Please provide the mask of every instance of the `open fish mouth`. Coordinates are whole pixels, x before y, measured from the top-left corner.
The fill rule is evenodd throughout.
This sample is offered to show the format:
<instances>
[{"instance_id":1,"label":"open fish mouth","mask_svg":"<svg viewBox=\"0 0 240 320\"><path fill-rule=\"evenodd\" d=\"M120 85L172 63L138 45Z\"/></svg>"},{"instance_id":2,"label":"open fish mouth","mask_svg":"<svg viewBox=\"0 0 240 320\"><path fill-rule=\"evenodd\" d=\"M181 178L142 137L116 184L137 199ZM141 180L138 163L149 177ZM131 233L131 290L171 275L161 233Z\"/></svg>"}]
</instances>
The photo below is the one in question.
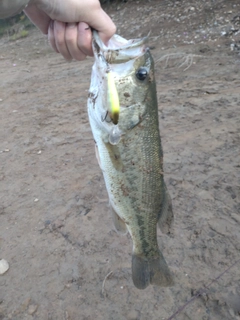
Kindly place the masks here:
<instances>
[{"instance_id":1,"label":"open fish mouth","mask_svg":"<svg viewBox=\"0 0 240 320\"><path fill-rule=\"evenodd\" d=\"M140 56L144 54L148 49L146 46L149 36L138 39L127 40L116 34L110 39L107 46L103 43L96 31L93 31L93 49L96 60L100 58L105 60L108 64L115 63L123 63L135 59Z\"/></svg>"}]
</instances>

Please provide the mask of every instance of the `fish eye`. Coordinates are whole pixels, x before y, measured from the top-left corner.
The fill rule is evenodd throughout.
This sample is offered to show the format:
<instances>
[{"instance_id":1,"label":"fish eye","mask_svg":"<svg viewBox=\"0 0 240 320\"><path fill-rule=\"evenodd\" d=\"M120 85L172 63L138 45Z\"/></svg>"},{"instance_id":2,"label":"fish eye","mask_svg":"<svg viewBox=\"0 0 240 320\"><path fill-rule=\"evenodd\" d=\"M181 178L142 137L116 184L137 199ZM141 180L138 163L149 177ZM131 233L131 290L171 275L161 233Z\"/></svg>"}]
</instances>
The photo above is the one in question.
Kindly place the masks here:
<instances>
[{"instance_id":1,"label":"fish eye","mask_svg":"<svg viewBox=\"0 0 240 320\"><path fill-rule=\"evenodd\" d=\"M136 75L136 77L140 80L142 81L145 80L148 74L147 69L143 67L141 67L137 70Z\"/></svg>"}]
</instances>

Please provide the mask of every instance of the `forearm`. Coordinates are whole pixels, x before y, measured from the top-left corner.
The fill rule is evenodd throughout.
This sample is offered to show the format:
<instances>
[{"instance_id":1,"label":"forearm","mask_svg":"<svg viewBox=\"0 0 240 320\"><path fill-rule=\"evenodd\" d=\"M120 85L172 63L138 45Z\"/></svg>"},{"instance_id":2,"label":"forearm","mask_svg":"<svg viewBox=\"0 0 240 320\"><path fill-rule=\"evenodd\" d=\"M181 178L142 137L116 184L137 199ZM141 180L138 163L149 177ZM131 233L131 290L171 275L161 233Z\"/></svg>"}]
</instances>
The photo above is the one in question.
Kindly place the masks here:
<instances>
[{"instance_id":1,"label":"forearm","mask_svg":"<svg viewBox=\"0 0 240 320\"><path fill-rule=\"evenodd\" d=\"M0 19L3 19L14 15L20 12L26 7L29 2L29 0L0 0Z\"/></svg>"}]
</instances>

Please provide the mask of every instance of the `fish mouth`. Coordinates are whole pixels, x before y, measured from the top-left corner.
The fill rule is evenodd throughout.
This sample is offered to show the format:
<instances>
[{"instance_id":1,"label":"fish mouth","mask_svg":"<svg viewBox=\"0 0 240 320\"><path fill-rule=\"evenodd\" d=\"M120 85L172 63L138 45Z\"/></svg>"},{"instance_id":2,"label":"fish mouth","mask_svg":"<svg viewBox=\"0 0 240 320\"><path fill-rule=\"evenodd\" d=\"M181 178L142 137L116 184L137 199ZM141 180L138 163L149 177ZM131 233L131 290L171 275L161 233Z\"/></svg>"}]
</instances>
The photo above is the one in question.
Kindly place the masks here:
<instances>
[{"instance_id":1,"label":"fish mouth","mask_svg":"<svg viewBox=\"0 0 240 320\"><path fill-rule=\"evenodd\" d=\"M135 39L127 40L116 34L110 39L107 46L103 43L99 36L97 31L93 30L93 50L95 58L97 59L101 58L106 61L107 64L116 63L124 63L143 55L148 49L146 45L148 41L149 35L145 37L139 39Z\"/></svg>"}]
</instances>

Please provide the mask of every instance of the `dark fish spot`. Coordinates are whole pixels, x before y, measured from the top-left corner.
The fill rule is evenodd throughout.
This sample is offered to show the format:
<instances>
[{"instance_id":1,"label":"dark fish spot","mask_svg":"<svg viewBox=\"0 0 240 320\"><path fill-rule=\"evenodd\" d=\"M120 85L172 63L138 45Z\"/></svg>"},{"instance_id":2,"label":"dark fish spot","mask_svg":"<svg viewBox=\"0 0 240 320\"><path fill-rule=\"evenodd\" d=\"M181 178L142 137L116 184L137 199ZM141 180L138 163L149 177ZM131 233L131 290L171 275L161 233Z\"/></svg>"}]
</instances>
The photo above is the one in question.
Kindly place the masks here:
<instances>
[{"instance_id":1,"label":"dark fish spot","mask_svg":"<svg viewBox=\"0 0 240 320\"><path fill-rule=\"evenodd\" d=\"M130 97L130 94L127 92L125 92L124 95L126 97Z\"/></svg>"},{"instance_id":2,"label":"dark fish spot","mask_svg":"<svg viewBox=\"0 0 240 320\"><path fill-rule=\"evenodd\" d=\"M137 215L136 218L137 218L138 226L141 227L145 226L144 225L144 220L141 215ZM144 231L142 228L141 228L140 230L140 234L145 232Z\"/></svg>"}]
</instances>

